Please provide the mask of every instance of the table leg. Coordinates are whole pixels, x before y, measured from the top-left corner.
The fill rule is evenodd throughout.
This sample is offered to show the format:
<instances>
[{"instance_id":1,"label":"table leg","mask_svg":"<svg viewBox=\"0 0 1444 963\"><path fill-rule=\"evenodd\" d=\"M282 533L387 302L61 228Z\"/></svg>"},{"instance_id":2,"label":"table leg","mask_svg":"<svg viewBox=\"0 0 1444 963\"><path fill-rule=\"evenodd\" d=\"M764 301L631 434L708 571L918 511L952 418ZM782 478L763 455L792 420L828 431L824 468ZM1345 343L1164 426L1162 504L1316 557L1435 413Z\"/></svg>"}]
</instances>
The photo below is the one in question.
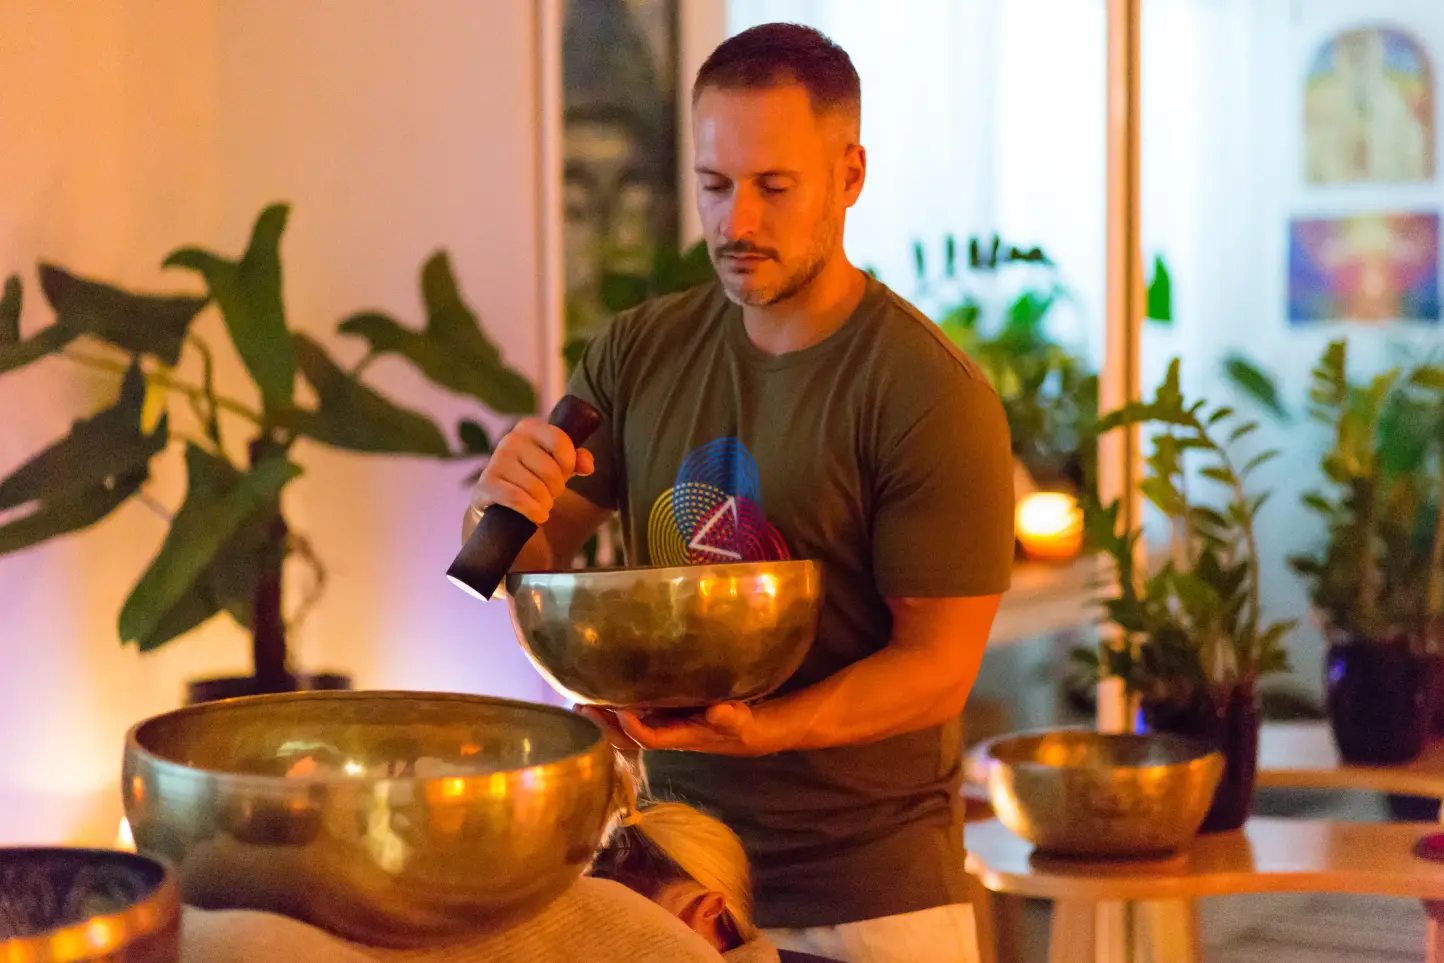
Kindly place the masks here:
<instances>
[{"instance_id":1,"label":"table leg","mask_svg":"<svg viewBox=\"0 0 1444 963\"><path fill-rule=\"evenodd\" d=\"M1096 945L1096 904L1089 902L1068 901L1064 900L1053 903L1048 952L1048 963L1095 963Z\"/></svg>"},{"instance_id":2,"label":"table leg","mask_svg":"<svg viewBox=\"0 0 1444 963\"><path fill-rule=\"evenodd\" d=\"M1202 963L1201 942L1199 938L1198 907L1195 900L1169 900L1165 901L1151 901L1137 904L1137 916L1138 958L1149 963Z\"/></svg>"},{"instance_id":3,"label":"table leg","mask_svg":"<svg viewBox=\"0 0 1444 963\"><path fill-rule=\"evenodd\" d=\"M1095 963L1138 963L1137 911L1135 903L1096 903L1095 912Z\"/></svg>"},{"instance_id":4,"label":"table leg","mask_svg":"<svg viewBox=\"0 0 1444 963\"><path fill-rule=\"evenodd\" d=\"M1432 901L1423 901L1427 917L1426 942L1426 963L1444 963L1444 902Z\"/></svg>"}]
</instances>

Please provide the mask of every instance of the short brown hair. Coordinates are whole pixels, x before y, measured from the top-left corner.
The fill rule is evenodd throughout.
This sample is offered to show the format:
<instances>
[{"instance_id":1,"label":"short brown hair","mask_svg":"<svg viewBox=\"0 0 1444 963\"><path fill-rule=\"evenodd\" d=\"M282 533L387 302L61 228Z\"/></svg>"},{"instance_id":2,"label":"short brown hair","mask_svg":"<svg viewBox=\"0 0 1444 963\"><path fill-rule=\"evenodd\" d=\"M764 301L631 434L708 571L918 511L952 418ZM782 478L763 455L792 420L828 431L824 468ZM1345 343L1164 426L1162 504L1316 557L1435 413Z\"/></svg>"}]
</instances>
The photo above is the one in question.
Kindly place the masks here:
<instances>
[{"instance_id":1,"label":"short brown hair","mask_svg":"<svg viewBox=\"0 0 1444 963\"><path fill-rule=\"evenodd\" d=\"M779 22L758 25L731 37L718 46L699 69L692 90L693 104L705 88L751 89L772 87L788 83L798 83L807 91L814 111L819 114L840 112L859 117L861 102L860 79L848 53L820 31L800 24Z\"/></svg>"}]
</instances>

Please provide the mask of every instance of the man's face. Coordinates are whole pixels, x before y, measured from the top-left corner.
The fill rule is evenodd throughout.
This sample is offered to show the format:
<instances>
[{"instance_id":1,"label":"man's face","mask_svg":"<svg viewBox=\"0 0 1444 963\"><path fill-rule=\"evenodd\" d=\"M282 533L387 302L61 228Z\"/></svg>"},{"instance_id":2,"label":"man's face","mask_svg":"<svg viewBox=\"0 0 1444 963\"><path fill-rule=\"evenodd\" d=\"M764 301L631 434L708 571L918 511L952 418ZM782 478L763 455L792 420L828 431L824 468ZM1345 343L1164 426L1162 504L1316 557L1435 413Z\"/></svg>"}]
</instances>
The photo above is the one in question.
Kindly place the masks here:
<instances>
[{"instance_id":1,"label":"man's face","mask_svg":"<svg viewBox=\"0 0 1444 963\"><path fill-rule=\"evenodd\" d=\"M806 287L841 248L844 213L856 200L863 181L864 156L849 122L840 116L816 116L805 89L793 83L770 88L731 90L705 88L693 111L698 206L710 255L727 295L740 305L765 306L789 299Z\"/></svg>"}]
</instances>

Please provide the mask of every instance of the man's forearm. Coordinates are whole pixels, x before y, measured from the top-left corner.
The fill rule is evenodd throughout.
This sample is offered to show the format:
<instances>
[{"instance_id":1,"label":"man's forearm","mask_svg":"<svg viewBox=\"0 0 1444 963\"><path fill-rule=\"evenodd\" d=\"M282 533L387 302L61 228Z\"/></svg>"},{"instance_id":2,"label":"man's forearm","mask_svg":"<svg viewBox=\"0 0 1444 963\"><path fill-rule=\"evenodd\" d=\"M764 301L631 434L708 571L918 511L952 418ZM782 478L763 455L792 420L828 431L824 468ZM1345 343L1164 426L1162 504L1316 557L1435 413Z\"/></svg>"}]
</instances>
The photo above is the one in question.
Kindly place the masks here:
<instances>
[{"instance_id":1,"label":"man's forearm","mask_svg":"<svg viewBox=\"0 0 1444 963\"><path fill-rule=\"evenodd\" d=\"M981 663L983 644L979 643L958 654L959 665L939 667L936 653L922 649L887 647L811 687L753 707L760 738L771 751L814 749L863 744L940 724L961 714Z\"/></svg>"}]
</instances>

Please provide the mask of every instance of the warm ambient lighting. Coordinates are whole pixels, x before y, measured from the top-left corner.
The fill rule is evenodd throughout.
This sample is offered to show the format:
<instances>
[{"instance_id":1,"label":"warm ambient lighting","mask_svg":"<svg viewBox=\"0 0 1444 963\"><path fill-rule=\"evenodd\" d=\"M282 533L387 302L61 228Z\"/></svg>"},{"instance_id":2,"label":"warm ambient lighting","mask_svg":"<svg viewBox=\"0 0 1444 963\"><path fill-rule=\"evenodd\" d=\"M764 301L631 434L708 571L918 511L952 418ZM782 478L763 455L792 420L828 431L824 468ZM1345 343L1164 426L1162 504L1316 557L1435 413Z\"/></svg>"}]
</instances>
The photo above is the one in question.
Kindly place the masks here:
<instances>
[{"instance_id":1,"label":"warm ambient lighting","mask_svg":"<svg viewBox=\"0 0 1444 963\"><path fill-rule=\"evenodd\" d=\"M1082 513L1075 497L1059 492L1037 492L1024 497L1018 502L1015 518L1015 530L1026 554L1036 560L1063 561L1073 559L1080 551L1082 540Z\"/></svg>"},{"instance_id":2,"label":"warm ambient lighting","mask_svg":"<svg viewBox=\"0 0 1444 963\"><path fill-rule=\"evenodd\" d=\"M116 849L131 852L135 852L136 848L130 825L127 818L123 818L120 822L115 847Z\"/></svg>"}]
</instances>

